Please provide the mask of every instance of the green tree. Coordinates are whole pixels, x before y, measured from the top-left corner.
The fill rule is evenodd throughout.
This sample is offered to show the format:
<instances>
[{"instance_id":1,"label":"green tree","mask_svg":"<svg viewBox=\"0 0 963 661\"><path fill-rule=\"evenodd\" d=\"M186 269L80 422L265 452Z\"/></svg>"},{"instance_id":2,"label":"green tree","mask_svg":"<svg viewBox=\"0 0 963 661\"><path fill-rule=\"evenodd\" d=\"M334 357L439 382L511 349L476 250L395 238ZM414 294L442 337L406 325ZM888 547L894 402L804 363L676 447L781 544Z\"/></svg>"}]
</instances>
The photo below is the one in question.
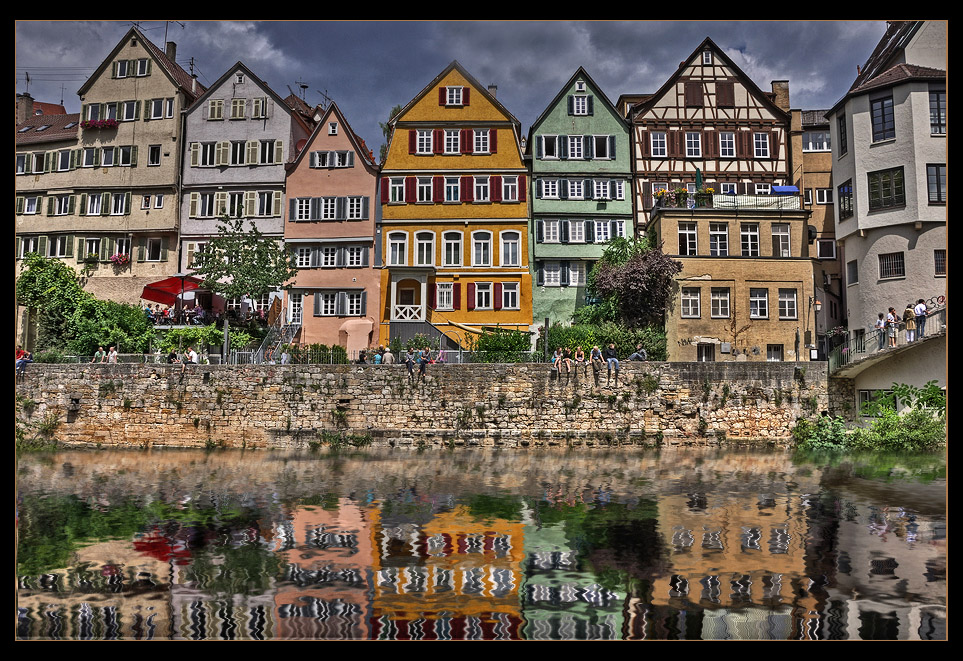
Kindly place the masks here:
<instances>
[{"instance_id":1,"label":"green tree","mask_svg":"<svg viewBox=\"0 0 963 661\"><path fill-rule=\"evenodd\" d=\"M285 250L279 242L265 237L251 220L249 229L245 230L243 220L223 217L218 224L218 236L208 242L208 250L194 255L195 274L204 279L203 287L228 299L239 298L246 295L254 298L258 298L272 291L289 288L288 282L296 276L298 271L293 254Z\"/></svg>"},{"instance_id":2,"label":"green tree","mask_svg":"<svg viewBox=\"0 0 963 661\"><path fill-rule=\"evenodd\" d=\"M612 240L591 272L588 283L591 290L605 301L610 311L616 312L620 321L631 326L643 326L663 323L664 315L672 296L672 278L683 269L681 262L672 259L662 252L661 245L653 247L648 238L634 239L617 238Z\"/></svg>"},{"instance_id":3,"label":"green tree","mask_svg":"<svg viewBox=\"0 0 963 661\"><path fill-rule=\"evenodd\" d=\"M387 122L380 122L379 125L383 133L385 143L380 146L379 155L380 159L379 163L383 165L386 159L388 146L388 141L390 140L392 129L391 124L391 120L402 110L402 106L397 105L392 108L389 114Z\"/></svg>"}]
</instances>

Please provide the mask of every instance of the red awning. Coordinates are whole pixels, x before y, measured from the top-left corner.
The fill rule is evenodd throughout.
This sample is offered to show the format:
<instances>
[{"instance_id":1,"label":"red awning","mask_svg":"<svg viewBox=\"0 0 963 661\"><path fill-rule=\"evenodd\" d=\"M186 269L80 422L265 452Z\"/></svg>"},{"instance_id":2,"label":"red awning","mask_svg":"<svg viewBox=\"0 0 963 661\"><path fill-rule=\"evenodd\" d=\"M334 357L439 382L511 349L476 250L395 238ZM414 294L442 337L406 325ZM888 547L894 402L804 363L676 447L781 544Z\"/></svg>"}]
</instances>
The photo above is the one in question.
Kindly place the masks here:
<instances>
[{"instance_id":1,"label":"red awning","mask_svg":"<svg viewBox=\"0 0 963 661\"><path fill-rule=\"evenodd\" d=\"M199 278L185 274L183 275L176 275L148 285L144 287L141 298L170 306L174 305L177 296L185 292L194 290L199 288L203 281Z\"/></svg>"}]
</instances>

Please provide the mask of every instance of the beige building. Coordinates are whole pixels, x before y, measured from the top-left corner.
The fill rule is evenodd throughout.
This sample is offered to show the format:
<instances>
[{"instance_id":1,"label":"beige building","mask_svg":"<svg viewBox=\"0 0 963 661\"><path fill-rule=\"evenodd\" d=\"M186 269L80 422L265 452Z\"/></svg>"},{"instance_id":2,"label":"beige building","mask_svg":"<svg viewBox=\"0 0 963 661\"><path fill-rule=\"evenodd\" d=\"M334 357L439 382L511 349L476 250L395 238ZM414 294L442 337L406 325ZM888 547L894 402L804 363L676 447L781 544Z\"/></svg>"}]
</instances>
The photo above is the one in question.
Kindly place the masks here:
<instances>
[{"instance_id":1,"label":"beige building","mask_svg":"<svg viewBox=\"0 0 963 661\"><path fill-rule=\"evenodd\" d=\"M176 45L169 41L165 52L147 40L137 28L131 28L78 92L82 103L78 129L73 138L51 143L17 141L17 206L15 226L18 242L17 259L30 252L63 259L84 275L83 286L98 298L137 304L144 285L177 272L179 172L182 155L181 113L204 89L175 62Z\"/></svg>"}]
</instances>

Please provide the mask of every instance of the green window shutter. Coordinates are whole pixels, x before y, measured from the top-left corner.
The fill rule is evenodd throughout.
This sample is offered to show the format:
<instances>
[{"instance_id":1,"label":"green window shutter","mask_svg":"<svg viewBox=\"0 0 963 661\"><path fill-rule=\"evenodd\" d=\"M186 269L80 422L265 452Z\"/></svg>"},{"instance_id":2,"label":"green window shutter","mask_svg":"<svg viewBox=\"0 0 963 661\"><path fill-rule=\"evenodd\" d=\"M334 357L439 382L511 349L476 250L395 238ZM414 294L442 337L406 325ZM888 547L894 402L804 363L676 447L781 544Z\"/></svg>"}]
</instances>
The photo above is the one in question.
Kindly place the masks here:
<instances>
[{"instance_id":1,"label":"green window shutter","mask_svg":"<svg viewBox=\"0 0 963 661\"><path fill-rule=\"evenodd\" d=\"M87 202L87 194L85 193L80 195L80 201L79 216L86 216Z\"/></svg>"},{"instance_id":2,"label":"green window shutter","mask_svg":"<svg viewBox=\"0 0 963 661\"><path fill-rule=\"evenodd\" d=\"M70 150L70 157L69 170L76 170L81 159L80 154L82 150L76 149L78 150Z\"/></svg>"},{"instance_id":3,"label":"green window shutter","mask_svg":"<svg viewBox=\"0 0 963 661\"><path fill-rule=\"evenodd\" d=\"M52 196L48 198L47 213L48 216L53 216L54 212L55 197Z\"/></svg>"},{"instance_id":4,"label":"green window shutter","mask_svg":"<svg viewBox=\"0 0 963 661\"><path fill-rule=\"evenodd\" d=\"M131 210L131 202L132 196L131 192L126 192L124 200L124 215L129 215Z\"/></svg>"},{"instance_id":5,"label":"green window shutter","mask_svg":"<svg viewBox=\"0 0 963 661\"><path fill-rule=\"evenodd\" d=\"M161 250L160 261L164 262L168 261L168 237L161 237Z\"/></svg>"},{"instance_id":6,"label":"green window shutter","mask_svg":"<svg viewBox=\"0 0 963 661\"><path fill-rule=\"evenodd\" d=\"M70 195L68 199L68 214L72 216L75 212L76 204L76 195Z\"/></svg>"},{"instance_id":7,"label":"green window shutter","mask_svg":"<svg viewBox=\"0 0 963 661\"><path fill-rule=\"evenodd\" d=\"M143 114L142 118L145 122L150 120L150 109L152 100L149 99L144 105L143 110Z\"/></svg>"},{"instance_id":8,"label":"green window shutter","mask_svg":"<svg viewBox=\"0 0 963 661\"><path fill-rule=\"evenodd\" d=\"M25 207L25 198L22 196L16 196L16 214L23 214Z\"/></svg>"},{"instance_id":9,"label":"green window shutter","mask_svg":"<svg viewBox=\"0 0 963 661\"><path fill-rule=\"evenodd\" d=\"M22 240L20 237L16 237L15 244L15 259L19 259L21 254L22 246Z\"/></svg>"},{"instance_id":10,"label":"green window shutter","mask_svg":"<svg viewBox=\"0 0 963 661\"><path fill-rule=\"evenodd\" d=\"M94 156L93 163L94 167L100 166L101 150L95 148L94 151Z\"/></svg>"},{"instance_id":11,"label":"green window shutter","mask_svg":"<svg viewBox=\"0 0 963 661\"><path fill-rule=\"evenodd\" d=\"M76 258L77 262L79 263L84 261L85 253L85 237L81 236L76 238L77 243Z\"/></svg>"},{"instance_id":12,"label":"green window shutter","mask_svg":"<svg viewBox=\"0 0 963 661\"><path fill-rule=\"evenodd\" d=\"M282 212L282 191L274 191L273 195L272 216L276 217L281 216Z\"/></svg>"},{"instance_id":13,"label":"green window shutter","mask_svg":"<svg viewBox=\"0 0 963 661\"><path fill-rule=\"evenodd\" d=\"M54 152L49 151L44 153L44 172L48 173L52 171Z\"/></svg>"},{"instance_id":14,"label":"green window shutter","mask_svg":"<svg viewBox=\"0 0 963 661\"><path fill-rule=\"evenodd\" d=\"M65 256L69 258L73 256L73 247L74 235L67 235L66 245L67 253Z\"/></svg>"},{"instance_id":15,"label":"green window shutter","mask_svg":"<svg viewBox=\"0 0 963 661\"><path fill-rule=\"evenodd\" d=\"M131 147L131 160L130 164L132 168L137 165L137 154L138 148L136 145Z\"/></svg>"},{"instance_id":16,"label":"green window shutter","mask_svg":"<svg viewBox=\"0 0 963 661\"><path fill-rule=\"evenodd\" d=\"M152 60L148 59L147 63L146 74L144 75L151 76Z\"/></svg>"},{"instance_id":17,"label":"green window shutter","mask_svg":"<svg viewBox=\"0 0 963 661\"><path fill-rule=\"evenodd\" d=\"M88 117L88 112L87 110L89 106L89 104L82 104L80 118L82 121L87 119Z\"/></svg>"},{"instance_id":18,"label":"green window shutter","mask_svg":"<svg viewBox=\"0 0 963 661\"><path fill-rule=\"evenodd\" d=\"M38 253L42 256L47 257L47 238L45 235L39 237L38 244Z\"/></svg>"},{"instance_id":19,"label":"green window shutter","mask_svg":"<svg viewBox=\"0 0 963 661\"><path fill-rule=\"evenodd\" d=\"M146 246L146 237L138 237L137 256L137 262L145 262Z\"/></svg>"},{"instance_id":20,"label":"green window shutter","mask_svg":"<svg viewBox=\"0 0 963 661\"><path fill-rule=\"evenodd\" d=\"M283 141L278 140L275 141L275 145L274 162L279 164L284 162L283 159Z\"/></svg>"},{"instance_id":21,"label":"green window shutter","mask_svg":"<svg viewBox=\"0 0 963 661\"><path fill-rule=\"evenodd\" d=\"M110 205L111 197L110 193L103 193L101 201L101 215L106 216L110 214Z\"/></svg>"},{"instance_id":22,"label":"green window shutter","mask_svg":"<svg viewBox=\"0 0 963 661\"><path fill-rule=\"evenodd\" d=\"M118 64L116 61L112 63L111 78L117 79L117 70Z\"/></svg>"},{"instance_id":23,"label":"green window shutter","mask_svg":"<svg viewBox=\"0 0 963 661\"><path fill-rule=\"evenodd\" d=\"M134 117L136 118L141 116L141 110L142 102L138 100L138 101L135 102L135 108Z\"/></svg>"},{"instance_id":24,"label":"green window shutter","mask_svg":"<svg viewBox=\"0 0 963 661\"><path fill-rule=\"evenodd\" d=\"M101 237L101 247L100 256L101 260L105 261L109 259L112 254L113 256L114 239L107 237Z\"/></svg>"},{"instance_id":25,"label":"green window shutter","mask_svg":"<svg viewBox=\"0 0 963 661\"><path fill-rule=\"evenodd\" d=\"M32 154L27 153L25 157L24 169L24 173L27 174L32 173L32 165L33 159Z\"/></svg>"}]
</instances>

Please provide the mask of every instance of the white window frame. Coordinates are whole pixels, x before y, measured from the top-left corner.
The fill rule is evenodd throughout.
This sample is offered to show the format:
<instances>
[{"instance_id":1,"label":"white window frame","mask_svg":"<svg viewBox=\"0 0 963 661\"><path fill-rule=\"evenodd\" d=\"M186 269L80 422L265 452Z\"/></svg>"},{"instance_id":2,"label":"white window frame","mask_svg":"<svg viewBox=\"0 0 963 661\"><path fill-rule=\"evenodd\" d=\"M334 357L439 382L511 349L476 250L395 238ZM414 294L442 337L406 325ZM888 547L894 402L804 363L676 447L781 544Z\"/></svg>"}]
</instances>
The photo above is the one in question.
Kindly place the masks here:
<instances>
[{"instance_id":1,"label":"white window frame","mask_svg":"<svg viewBox=\"0 0 963 661\"><path fill-rule=\"evenodd\" d=\"M137 60L136 71L136 77L143 77L148 75L148 68L149 58L141 58Z\"/></svg>"},{"instance_id":2,"label":"white window frame","mask_svg":"<svg viewBox=\"0 0 963 661\"><path fill-rule=\"evenodd\" d=\"M90 255L97 255L99 258L101 246L101 239L92 237L84 239L84 250L83 257Z\"/></svg>"},{"instance_id":3,"label":"white window frame","mask_svg":"<svg viewBox=\"0 0 963 661\"><path fill-rule=\"evenodd\" d=\"M448 231L443 234L443 251L442 258L444 267L460 267L462 264L463 233L455 231ZM452 258L457 257L457 259Z\"/></svg>"},{"instance_id":4,"label":"white window frame","mask_svg":"<svg viewBox=\"0 0 963 661\"><path fill-rule=\"evenodd\" d=\"M345 263L346 267L353 268L362 267L364 263L364 246L358 245L350 245L345 248Z\"/></svg>"},{"instance_id":5,"label":"white window frame","mask_svg":"<svg viewBox=\"0 0 963 661\"><path fill-rule=\"evenodd\" d=\"M492 266L492 232L487 230L472 231L472 267L488 267Z\"/></svg>"},{"instance_id":6,"label":"white window frame","mask_svg":"<svg viewBox=\"0 0 963 661\"><path fill-rule=\"evenodd\" d=\"M791 229L789 223L773 223L771 226L771 234L773 241L773 257L788 257L792 256L791 247Z\"/></svg>"},{"instance_id":7,"label":"white window frame","mask_svg":"<svg viewBox=\"0 0 963 661\"><path fill-rule=\"evenodd\" d=\"M550 287L559 287L561 284L560 269L560 262L554 261L547 261L542 264L543 282L543 286Z\"/></svg>"},{"instance_id":8,"label":"white window frame","mask_svg":"<svg viewBox=\"0 0 963 661\"><path fill-rule=\"evenodd\" d=\"M728 256L729 252L728 231L728 223L710 223L709 227L710 245L710 256Z\"/></svg>"},{"instance_id":9,"label":"white window frame","mask_svg":"<svg viewBox=\"0 0 963 661\"><path fill-rule=\"evenodd\" d=\"M719 185L720 194L728 195L732 194L733 195L738 194L738 187L737 183L733 182L720 182Z\"/></svg>"},{"instance_id":10,"label":"white window frame","mask_svg":"<svg viewBox=\"0 0 963 661\"><path fill-rule=\"evenodd\" d=\"M337 197L323 197L321 204L321 220L337 220Z\"/></svg>"},{"instance_id":11,"label":"white window frame","mask_svg":"<svg viewBox=\"0 0 963 661\"><path fill-rule=\"evenodd\" d=\"M578 160L583 159L583 152L584 144L582 135L569 135L567 143L568 149L568 154L567 158L570 160Z\"/></svg>"},{"instance_id":12,"label":"white window frame","mask_svg":"<svg viewBox=\"0 0 963 661\"><path fill-rule=\"evenodd\" d=\"M667 157L667 133L663 131L654 131L650 133L650 151L652 157Z\"/></svg>"},{"instance_id":13,"label":"white window frame","mask_svg":"<svg viewBox=\"0 0 963 661\"><path fill-rule=\"evenodd\" d=\"M601 179L593 180L593 199L600 200L606 200L610 199L610 191L609 180Z\"/></svg>"},{"instance_id":14,"label":"white window frame","mask_svg":"<svg viewBox=\"0 0 963 661\"><path fill-rule=\"evenodd\" d=\"M454 283L448 282L443 283L436 283L436 310L449 311L453 310L453 295Z\"/></svg>"},{"instance_id":15,"label":"white window frame","mask_svg":"<svg viewBox=\"0 0 963 661\"><path fill-rule=\"evenodd\" d=\"M41 205L39 196L26 196L24 199L24 215L36 215Z\"/></svg>"},{"instance_id":16,"label":"white window frame","mask_svg":"<svg viewBox=\"0 0 963 661\"><path fill-rule=\"evenodd\" d=\"M493 290L492 283L488 282L475 282L475 310L489 310L493 309Z\"/></svg>"},{"instance_id":17,"label":"white window frame","mask_svg":"<svg viewBox=\"0 0 963 661\"><path fill-rule=\"evenodd\" d=\"M165 195L161 193L157 193L154 197L155 198L154 205L154 209L163 209Z\"/></svg>"},{"instance_id":18,"label":"white window frame","mask_svg":"<svg viewBox=\"0 0 963 661\"><path fill-rule=\"evenodd\" d=\"M768 289L764 288L750 288L750 296L749 300L750 310L750 319L768 319L769 315L768 296Z\"/></svg>"},{"instance_id":19,"label":"white window frame","mask_svg":"<svg viewBox=\"0 0 963 661\"><path fill-rule=\"evenodd\" d=\"M293 220L300 221L307 221L311 219L311 198L295 198L295 216Z\"/></svg>"},{"instance_id":20,"label":"white window frame","mask_svg":"<svg viewBox=\"0 0 963 661\"><path fill-rule=\"evenodd\" d=\"M334 268L338 266L337 260L338 252L337 246L329 245L325 246L322 246L319 251L319 263L322 268Z\"/></svg>"},{"instance_id":21,"label":"white window frame","mask_svg":"<svg viewBox=\"0 0 963 661\"><path fill-rule=\"evenodd\" d=\"M729 131L720 131L719 136L720 158L736 158L735 132Z\"/></svg>"},{"instance_id":22,"label":"white window frame","mask_svg":"<svg viewBox=\"0 0 963 661\"><path fill-rule=\"evenodd\" d=\"M558 160L559 157L558 152L558 135L542 135L542 142L543 146L542 153L542 160ZM549 145L551 145L552 154L549 154Z\"/></svg>"},{"instance_id":23,"label":"white window frame","mask_svg":"<svg viewBox=\"0 0 963 661\"><path fill-rule=\"evenodd\" d=\"M18 257L22 259L29 253L38 253L39 249L39 236L30 236L26 237L23 237L21 241L21 248Z\"/></svg>"},{"instance_id":24,"label":"white window frame","mask_svg":"<svg viewBox=\"0 0 963 661\"><path fill-rule=\"evenodd\" d=\"M573 115L578 116L588 116L588 96L583 94L577 94L573 96Z\"/></svg>"},{"instance_id":25,"label":"white window frame","mask_svg":"<svg viewBox=\"0 0 963 661\"><path fill-rule=\"evenodd\" d=\"M129 60L119 60L115 63L117 64L115 77L119 79L122 78L127 78L129 74Z\"/></svg>"},{"instance_id":26,"label":"white window frame","mask_svg":"<svg viewBox=\"0 0 963 661\"><path fill-rule=\"evenodd\" d=\"M710 318L730 318L730 288L726 287L712 287L710 290Z\"/></svg>"},{"instance_id":27,"label":"white window frame","mask_svg":"<svg viewBox=\"0 0 963 661\"><path fill-rule=\"evenodd\" d=\"M756 257L760 256L759 223L742 223L740 226L740 241L741 255L745 257Z\"/></svg>"},{"instance_id":28,"label":"white window frame","mask_svg":"<svg viewBox=\"0 0 963 661\"><path fill-rule=\"evenodd\" d=\"M298 247L296 250L296 266L302 269L312 267L312 248L308 247Z\"/></svg>"},{"instance_id":29,"label":"white window frame","mask_svg":"<svg viewBox=\"0 0 963 661\"><path fill-rule=\"evenodd\" d=\"M54 215L59 216L69 214L70 195L55 195L54 210Z\"/></svg>"},{"instance_id":30,"label":"white window frame","mask_svg":"<svg viewBox=\"0 0 963 661\"><path fill-rule=\"evenodd\" d=\"M678 224L679 252L679 256L694 256L698 254L697 222L681 222Z\"/></svg>"},{"instance_id":31,"label":"white window frame","mask_svg":"<svg viewBox=\"0 0 963 661\"><path fill-rule=\"evenodd\" d=\"M502 283L502 309L515 310L520 309L519 283Z\"/></svg>"},{"instance_id":32,"label":"white window frame","mask_svg":"<svg viewBox=\"0 0 963 661\"><path fill-rule=\"evenodd\" d=\"M433 131L430 129L418 129L416 135L416 155L433 155Z\"/></svg>"},{"instance_id":33,"label":"white window frame","mask_svg":"<svg viewBox=\"0 0 963 661\"><path fill-rule=\"evenodd\" d=\"M693 287L683 287L681 291L680 302L680 310L682 318L701 318L701 288Z\"/></svg>"},{"instance_id":34,"label":"white window frame","mask_svg":"<svg viewBox=\"0 0 963 661\"><path fill-rule=\"evenodd\" d=\"M348 196L346 206L347 220L359 220L363 219L364 211L364 196Z\"/></svg>"},{"instance_id":35,"label":"white window frame","mask_svg":"<svg viewBox=\"0 0 963 661\"><path fill-rule=\"evenodd\" d=\"M829 204L833 204L833 188L817 188L815 191L815 198L816 204L826 205Z\"/></svg>"},{"instance_id":36,"label":"white window frame","mask_svg":"<svg viewBox=\"0 0 963 661\"><path fill-rule=\"evenodd\" d=\"M499 262L502 267L521 267L521 235L518 231L501 231L500 241L501 245L500 249Z\"/></svg>"},{"instance_id":37,"label":"white window frame","mask_svg":"<svg viewBox=\"0 0 963 661\"><path fill-rule=\"evenodd\" d=\"M148 160L147 165L151 167L161 166L161 161L162 149L161 145L148 145Z\"/></svg>"},{"instance_id":38,"label":"white window frame","mask_svg":"<svg viewBox=\"0 0 963 661\"><path fill-rule=\"evenodd\" d=\"M460 138L461 132L459 129L445 129L444 140L444 155L459 155L461 152Z\"/></svg>"},{"instance_id":39,"label":"white window frame","mask_svg":"<svg viewBox=\"0 0 963 661\"><path fill-rule=\"evenodd\" d=\"M399 204L405 202L405 179L402 177L394 177L389 179L389 204Z\"/></svg>"},{"instance_id":40,"label":"white window frame","mask_svg":"<svg viewBox=\"0 0 963 661\"><path fill-rule=\"evenodd\" d=\"M770 158L770 148L769 141L770 135L766 132L754 132L753 137L753 150L755 158Z\"/></svg>"},{"instance_id":41,"label":"white window frame","mask_svg":"<svg viewBox=\"0 0 963 661\"><path fill-rule=\"evenodd\" d=\"M329 122L328 127L328 135L338 135L338 126L337 122Z\"/></svg>"},{"instance_id":42,"label":"white window frame","mask_svg":"<svg viewBox=\"0 0 963 661\"><path fill-rule=\"evenodd\" d=\"M57 235L50 237L48 244L48 256L53 257L62 258L67 256L69 251L71 237L67 235Z\"/></svg>"},{"instance_id":43,"label":"white window frame","mask_svg":"<svg viewBox=\"0 0 963 661\"><path fill-rule=\"evenodd\" d=\"M163 252L163 239L154 237L155 238L148 238L145 247L145 261L152 262L160 262Z\"/></svg>"},{"instance_id":44,"label":"white window frame","mask_svg":"<svg viewBox=\"0 0 963 661\"><path fill-rule=\"evenodd\" d=\"M444 203L460 203L460 198L461 178L457 176L452 177L445 177L445 194Z\"/></svg>"},{"instance_id":45,"label":"white window frame","mask_svg":"<svg viewBox=\"0 0 963 661\"><path fill-rule=\"evenodd\" d=\"M59 150L57 153L57 171L70 171L70 162L71 150L67 149L68 150Z\"/></svg>"},{"instance_id":46,"label":"white window frame","mask_svg":"<svg viewBox=\"0 0 963 661\"><path fill-rule=\"evenodd\" d=\"M474 202L491 202L490 187L490 177L486 175L474 176Z\"/></svg>"},{"instance_id":47,"label":"white window frame","mask_svg":"<svg viewBox=\"0 0 963 661\"><path fill-rule=\"evenodd\" d=\"M164 113L165 99L161 98L156 99L151 99L149 102L150 106L150 110L149 112L151 120L158 120L164 118Z\"/></svg>"},{"instance_id":48,"label":"white window frame","mask_svg":"<svg viewBox=\"0 0 963 661\"><path fill-rule=\"evenodd\" d=\"M459 106L463 105L463 86L446 86L446 106Z\"/></svg>"},{"instance_id":49,"label":"white window frame","mask_svg":"<svg viewBox=\"0 0 963 661\"><path fill-rule=\"evenodd\" d=\"M490 153L490 129L475 129L473 133L473 153L478 154L486 154Z\"/></svg>"},{"instance_id":50,"label":"white window frame","mask_svg":"<svg viewBox=\"0 0 963 661\"><path fill-rule=\"evenodd\" d=\"M685 134L685 142L686 158L702 158L701 141L701 133L694 131L687 131Z\"/></svg>"},{"instance_id":51,"label":"white window frame","mask_svg":"<svg viewBox=\"0 0 963 661\"><path fill-rule=\"evenodd\" d=\"M580 200L584 198L584 180L580 179L567 179L568 195L568 199Z\"/></svg>"},{"instance_id":52,"label":"white window frame","mask_svg":"<svg viewBox=\"0 0 963 661\"><path fill-rule=\"evenodd\" d=\"M568 236L569 243L585 243L585 223L581 220L569 220L569 238Z\"/></svg>"},{"instance_id":53,"label":"white window frame","mask_svg":"<svg viewBox=\"0 0 963 661\"><path fill-rule=\"evenodd\" d=\"M415 266L434 266L435 248L435 233L430 231L420 231L415 234Z\"/></svg>"},{"instance_id":54,"label":"white window frame","mask_svg":"<svg viewBox=\"0 0 963 661\"><path fill-rule=\"evenodd\" d=\"M120 104L120 114L119 121L133 121L137 120L137 101L125 101Z\"/></svg>"},{"instance_id":55,"label":"white window frame","mask_svg":"<svg viewBox=\"0 0 963 661\"><path fill-rule=\"evenodd\" d=\"M558 179L544 179L542 182L542 199L559 199L559 183Z\"/></svg>"},{"instance_id":56,"label":"white window frame","mask_svg":"<svg viewBox=\"0 0 963 661\"><path fill-rule=\"evenodd\" d=\"M141 204L140 206L141 210L147 210L151 208L151 200L152 196L149 194L145 194L141 196L142 198Z\"/></svg>"},{"instance_id":57,"label":"white window frame","mask_svg":"<svg viewBox=\"0 0 963 661\"><path fill-rule=\"evenodd\" d=\"M561 235L561 221L554 219L547 219L542 221L543 225L542 238L542 243L559 243Z\"/></svg>"},{"instance_id":58,"label":"white window frame","mask_svg":"<svg viewBox=\"0 0 963 661\"><path fill-rule=\"evenodd\" d=\"M395 232L388 233L388 266L403 266L407 265L407 248L408 236L406 232Z\"/></svg>"},{"instance_id":59,"label":"white window frame","mask_svg":"<svg viewBox=\"0 0 963 661\"><path fill-rule=\"evenodd\" d=\"M519 200L518 189L518 175L502 175L502 202L516 202Z\"/></svg>"},{"instance_id":60,"label":"white window frame","mask_svg":"<svg viewBox=\"0 0 963 661\"><path fill-rule=\"evenodd\" d=\"M836 243L835 239L817 239L817 259L825 259L836 260ZM827 246L829 250L825 250Z\"/></svg>"},{"instance_id":61,"label":"white window frame","mask_svg":"<svg viewBox=\"0 0 963 661\"><path fill-rule=\"evenodd\" d=\"M606 135L593 135L593 159L598 160L611 160L611 156L609 153L609 140L610 136Z\"/></svg>"},{"instance_id":62,"label":"white window frame","mask_svg":"<svg viewBox=\"0 0 963 661\"><path fill-rule=\"evenodd\" d=\"M797 289L785 289L779 288L779 316L780 320L794 320L798 318L797 293Z\"/></svg>"},{"instance_id":63,"label":"white window frame","mask_svg":"<svg viewBox=\"0 0 963 661\"><path fill-rule=\"evenodd\" d=\"M596 220L594 228L594 243L605 243L612 239L610 224L608 220Z\"/></svg>"},{"instance_id":64,"label":"white window frame","mask_svg":"<svg viewBox=\"0 0 963 661\"><path fill-rule=\"evenodd\" d=\"M101 216L103 196L99 193L92 193L87 195L87 202L86 215L91 216Z\"/></svg>"},{"instance_id":65,"label":"white window frame","mask_svg":"<svg viewBox=\"0 0 963 661\"><path fill-rule=\"evenodd\" d=\"M417 202L423 204L433 202L432 196L433 194L433 178L429 176L430 177L417 177L416 182Z\"/></svg>"}]
</instances>

